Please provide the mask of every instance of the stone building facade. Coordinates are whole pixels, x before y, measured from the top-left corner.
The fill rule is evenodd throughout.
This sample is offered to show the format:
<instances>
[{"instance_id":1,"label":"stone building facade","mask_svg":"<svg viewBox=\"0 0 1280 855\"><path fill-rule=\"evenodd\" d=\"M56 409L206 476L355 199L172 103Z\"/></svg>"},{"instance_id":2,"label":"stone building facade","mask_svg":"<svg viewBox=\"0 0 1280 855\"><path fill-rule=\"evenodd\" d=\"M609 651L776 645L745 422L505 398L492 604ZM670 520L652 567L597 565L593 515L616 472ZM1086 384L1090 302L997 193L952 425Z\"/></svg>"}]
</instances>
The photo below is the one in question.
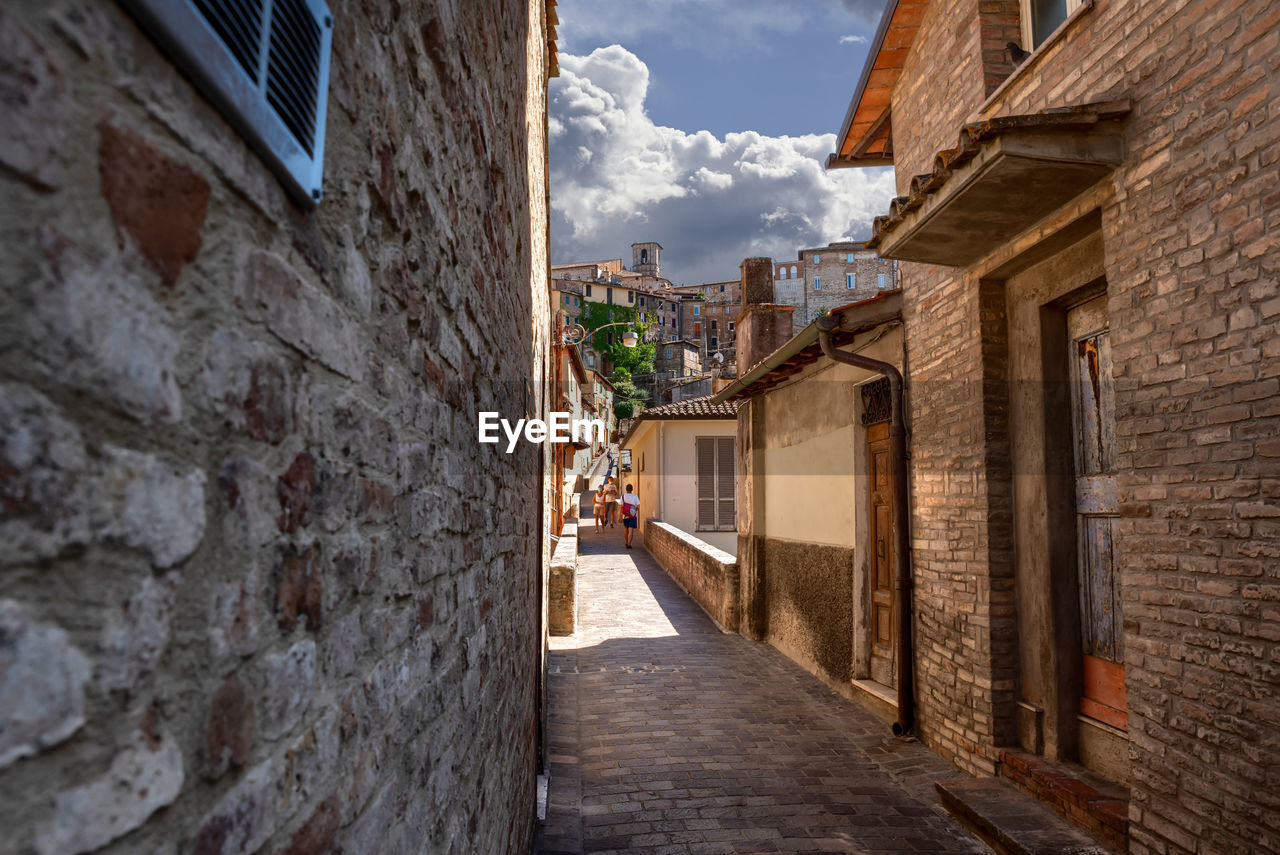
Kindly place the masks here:
<instances>
[{"instance_id":1,"label":"stone building facade","mask_svg":"<svg viewBox=\"0 0 1280 855\"><path fill-rule=\"evenodd\" d=\"M886 14L830 165L895 165L899 195L867 245L900 261L910 436L918 734L965 769L1008 777L1035 794L1079 763L1115 783L1114 797L1057 806L1114 844L1140 854L1280 852L1280 815L1274 763L1280 738L1276 568L1280 566L1280 379L1277 375L1280 262L1277 195L1280 125L1274 106L1280 9L1266 2L1095 2L1051 4L939 0L895 3ZM1012 40L1031 53L1016 68L1005 45ZM1033 11L1059 13L1052 21L1030 21Z\"/></svg>"},{"instance_id":2,"label":"stone building facade","mask_svg":"<svg viewBox=\"0 0 1280 855\"><path fill-rule=\"evenodd\" d=\"M545 411L549 327L545 113L554 37L545 0L418 6L333 1L323 199L312 211L298 206L252 148L119 3L53 0L0 8L0 80L5 116L0 134L0 342L0 850L47 853L527 851L536 819L541 575L547 555L546 519L498 512L501 493L549 497L540 447L526 444L510 455L475 445L477 409L524 417Z\"/></svg>"},{"instance_id":3,"label":"stone building facade","mask_svg":"<svg viewBox=\"0 0 1280 855\"><path fill-rule=\"evenodd\" d=\"M795 260L774 263L774 302L795 307L794 321L798 328L810 323L821 314L842 305L872 298L878 293L896 289L897 266L894 261L879 257L876 252L857 242L835 242L824 247L800 249Z\"/></svg>"}]
</instances>

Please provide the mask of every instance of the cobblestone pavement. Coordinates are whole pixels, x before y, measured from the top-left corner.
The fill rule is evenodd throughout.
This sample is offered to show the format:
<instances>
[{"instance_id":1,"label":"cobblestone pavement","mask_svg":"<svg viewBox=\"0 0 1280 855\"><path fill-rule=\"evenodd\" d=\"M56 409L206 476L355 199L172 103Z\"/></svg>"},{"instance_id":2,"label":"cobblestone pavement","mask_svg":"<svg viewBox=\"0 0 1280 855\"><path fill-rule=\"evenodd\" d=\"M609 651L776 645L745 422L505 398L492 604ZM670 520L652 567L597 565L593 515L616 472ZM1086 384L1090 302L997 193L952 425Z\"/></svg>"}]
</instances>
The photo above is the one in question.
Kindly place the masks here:
<instances>
[{"instance_id":1,"label":"cobblestone pavement","mask_svg":"<svg viewBox=\"0 0 1280 855\"><path fill-rule=\"evenodd\" d=\"M595 535L589 516L582 527L579 573L579 630L573 637L552 639L548 678L551 779L546 823L538 839L538 852L704 853L825 852L988 852L943 812L932 790L932 781L961 774L917 742L893 739L886 724L836 694L769 646L721 632L638 544L632 551L622 547L622 526Z\"/></svg>"}]
</instances>

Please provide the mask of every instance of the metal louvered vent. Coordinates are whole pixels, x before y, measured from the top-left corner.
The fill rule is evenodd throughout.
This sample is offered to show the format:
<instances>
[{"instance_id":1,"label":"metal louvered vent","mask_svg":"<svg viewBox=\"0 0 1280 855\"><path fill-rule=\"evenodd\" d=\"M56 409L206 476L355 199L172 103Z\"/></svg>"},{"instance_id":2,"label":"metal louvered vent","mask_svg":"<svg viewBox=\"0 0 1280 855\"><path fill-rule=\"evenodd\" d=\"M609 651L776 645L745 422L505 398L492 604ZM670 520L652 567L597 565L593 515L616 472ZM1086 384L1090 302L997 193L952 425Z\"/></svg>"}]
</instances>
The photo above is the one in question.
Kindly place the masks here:
<instances>
[{"instance_id":1,"label":"metal louvered vent","mask_svg":"<svg viewBox=\"0 0 1280 855\"><path fill-rule=\"evenodd\" d=\"M321 29L312 17L303 0L274 0L270 35L267 86L267 98L307 152L311 153L314 146L317 79L321 46Z\"/></svg>"},{"instance_id":2,"label":"metal louvered vent","mask_svg":"<svg viewBox=\"0 0 1280 855\"><path fill-rule=\"evenodd\" d=\"M143 26L226 117L245 136L298 201L309 207L320 200L328 78L333 21L324 0L121 0Z\"/></svg>"},{"instance_id":3,"label":"metal louvered vent","mask_svg":"<svg viewBox=\"0 0 1280 855\"><path fill-rule=\"evenodd\" d=\"M258 78L258 62L261 51L263 20L263 5L261 0L193 0L195 6L233 54L241 66L256 84Z\"/></svg>"}]
</instances>

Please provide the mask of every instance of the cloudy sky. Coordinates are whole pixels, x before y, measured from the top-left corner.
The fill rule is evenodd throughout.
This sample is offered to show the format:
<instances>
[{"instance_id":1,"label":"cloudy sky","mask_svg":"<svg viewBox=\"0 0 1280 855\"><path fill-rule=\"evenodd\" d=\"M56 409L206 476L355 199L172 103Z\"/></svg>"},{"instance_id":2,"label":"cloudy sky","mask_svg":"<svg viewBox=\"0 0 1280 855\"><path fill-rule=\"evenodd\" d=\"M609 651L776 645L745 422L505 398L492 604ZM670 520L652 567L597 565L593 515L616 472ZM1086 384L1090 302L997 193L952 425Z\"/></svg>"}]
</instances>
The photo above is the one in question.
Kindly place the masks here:
<instances>
[{"instance_id":1,"label":"cloudy sky","mask_svg":"<svg viewBox=\"0 0 1280 855\"><path fill-rule=\"evenodd\" d=\"M884 0L682 0L559 0L560 77L551 82L550 135L553 263L630 257L630 243L653 240L663 244L663 274L678 284L737 278L740 260L753 254L793 259L800 248L869 236L871 218L884 212L894 191L891 169L825 171L823 166L852 95Z\"/></svg>"}]
</instances>

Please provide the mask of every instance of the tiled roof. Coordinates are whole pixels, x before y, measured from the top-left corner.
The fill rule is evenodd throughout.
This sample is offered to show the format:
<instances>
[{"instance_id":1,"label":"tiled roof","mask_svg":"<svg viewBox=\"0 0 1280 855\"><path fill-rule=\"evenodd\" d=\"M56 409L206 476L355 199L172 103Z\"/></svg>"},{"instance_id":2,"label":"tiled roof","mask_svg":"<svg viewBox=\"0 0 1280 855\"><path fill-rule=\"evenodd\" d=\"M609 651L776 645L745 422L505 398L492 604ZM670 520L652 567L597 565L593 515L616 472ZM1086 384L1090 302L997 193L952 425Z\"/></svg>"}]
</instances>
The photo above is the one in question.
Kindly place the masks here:
<instances>
[{"instance_id":1,"label":"tiled roof","mask_svg":"<svg viewBox=\"0 0 1280 855\"><path fill-rule=\"evenodd\" d=\"M735 400L719 404L711 403L712 395L707 395L645 409L639 414L636 419L678 419L682 418L703 419L735 418L740 402Z\"/></svg>"},{"instance_id":2,"label":"tiled roof","mask_svg":"<svg viewBox=\"0 0 1280 855\"><path fill-rule=\"evenodd\" d=\"M1124 118L1130 111L1130 101L1119 100L1048 109L1034 114L1005 116L967 124L962 127L956 147L938 152L932 172L916 175L911 179L909 195L893 198L888 216L877 216L873 222L873 235L866 243L867 248L878 248L883 240L902 223L906 216L922 206L928 198L946 185L953 172L973 160L984 143L1002 136L1042 132L1048 130L1079 130L1091 128L1102 122Z\"/></svg>"}]
</instances>

